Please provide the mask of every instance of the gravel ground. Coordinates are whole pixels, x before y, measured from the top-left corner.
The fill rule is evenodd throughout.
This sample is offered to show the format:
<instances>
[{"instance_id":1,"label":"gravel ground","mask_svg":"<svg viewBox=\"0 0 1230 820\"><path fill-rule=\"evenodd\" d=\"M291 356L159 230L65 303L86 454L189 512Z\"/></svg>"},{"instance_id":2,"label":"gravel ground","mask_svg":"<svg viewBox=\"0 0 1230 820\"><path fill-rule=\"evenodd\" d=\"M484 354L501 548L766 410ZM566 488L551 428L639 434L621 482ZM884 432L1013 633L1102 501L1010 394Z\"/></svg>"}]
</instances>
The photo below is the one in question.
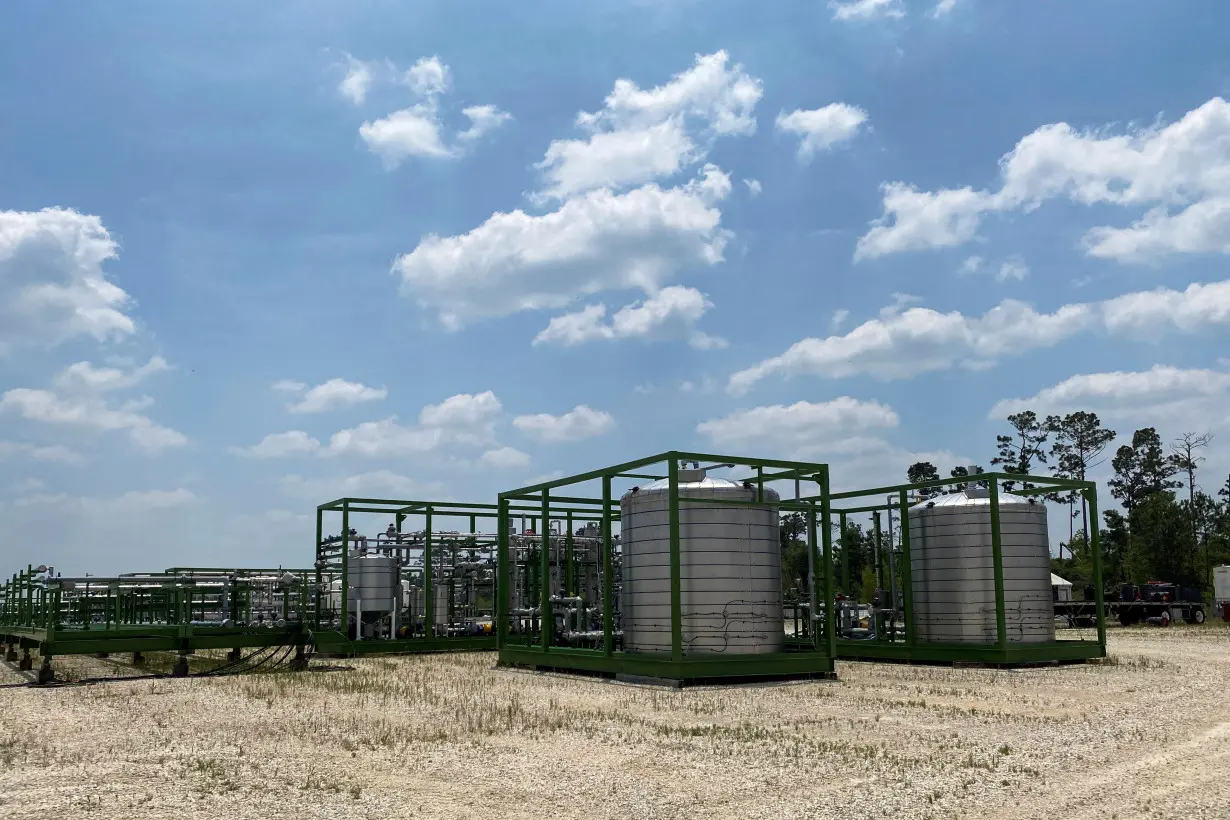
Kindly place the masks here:
<instances>
[{"instance_id":1,"label":"gravel ground","mask_svg":"<svg viewBox=\"0 0 1230 820\"><path fill-rule=\"evenodd\" d=\"M53 818L85 813L98 818L462 818L860 818L1185 818L1230 818L1230 628L1209 623L1204 626L1113 630L1107 664L1011 671L841 663L838 681L670 690L493 668L492 654L348 660L349 670L179 680L159 679L39 689L15 686L0 689L0 818ZM111 665L79 658L67 672L87 676ZM22 680L3 668L0 684Z\"/></svg>"}]
</instances>

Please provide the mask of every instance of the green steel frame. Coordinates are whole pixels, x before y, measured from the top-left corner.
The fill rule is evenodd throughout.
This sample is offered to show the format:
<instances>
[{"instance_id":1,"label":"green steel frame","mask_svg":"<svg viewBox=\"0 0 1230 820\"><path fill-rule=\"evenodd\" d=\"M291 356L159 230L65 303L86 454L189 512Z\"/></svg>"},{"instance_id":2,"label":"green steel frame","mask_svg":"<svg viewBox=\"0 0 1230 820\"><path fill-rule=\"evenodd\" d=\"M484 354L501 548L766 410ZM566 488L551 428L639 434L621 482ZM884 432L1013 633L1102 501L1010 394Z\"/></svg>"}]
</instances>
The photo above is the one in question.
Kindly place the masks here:
<instances>
[{"instance_id":1,"label":"green steel frame","mask_svg":"<svg viewBox=\"0 0 1230 820\"><path fill-rule=\"evenodd\" d=\"M757 486L760 500L766 483L777 481L815 482L820 497L803 501L780 500L780 509L804 513L811 520L809 546L815 567L824 569L809 580L817 600L832 600L833 586L828 465L820 464L672 451L599 470L517 489L499 494L499 615L497 632L500 664L546 670L579 671L623 678L649 678L681 684L799 676L830 677L834 674L835 640L831 609L826 607L823 629L811 629L809 642L788 644L787 651L775 654L705 655L685 653L682 639L679 505L698 500L678 495L680 463L687 462L749 470L744 480ZM550 583L540 584L540 625L534 643L514 641L509 629L511 572L509 522L515 508L528 502L538 509L542 522L562 517L565 511L584 510L601 521L603 645L598 650L557 646L553 634L554 622ZM667 480L669 488L671 651L669 655L622 652L615 647L613 576L613 524L619 520L619 501L613 497L613 481L621 479ZM554 491L589 482L601 482L601 497L576 496ZM549 579L549 549L542 549L543 578ZM643 472L664 462L666 470L661 474ZM756 503L730 500L719 503L746 505ZM821 555L817 541L817 531L824 548Z\"/></svg>"},{"instance_id":2,"label":"green steel frame","mask_svg":"<svg viewBox=\"0 0 1230 820\"><path fill-rule=\"evenodd\" d=\"M840 523L841 539L845 538L848 515L871 512L878 546L881 511L899 513L901 541L900 581L904 632L876 629L877 640L836 640L836 653L839 658L930 663L966 662L1008 666L1087 660L1106 656L1106 627L1101 552L1097 520L1097 492L1095 483L1047 476L1001 473L984 473L973 475L830 494L833 502L872 497L886 501L850 507L833 507ZM1096 601L1096 640L1059 640L1043 643L1017 644L1009 642L1007 633L1000 522L1000 495L1004 481L1037 486L1013 491L1015 495L1035 496L1073 492L1083 496L1090 508L1090 533ZM920 489L984 483L988 489L996 606L996 642L992 645L916 642L911 577L909 507ZM850 593L848 553L843 544L843 592ZM893 545L889 545L888 556L892 561ZM884 587L882 567L878 583ZM881 640L887 633L896 639Z\"/></svg>"},{"instance_id":3,"label":"green steel frame","mask_svg":"<svg viewBox=\"0 0 1230 820\"><path fill-rule=\"evenodd\" d=\"M315 646L320 653L338 655L395 654L430 652L488 650L496 648L497 639L494 633L470 635L438 635L434 621L437 580L434 576L435 550L444 548L439 527L441 520L468 520L470 534L476 534L479 521L498 520L498 504L358 498L343 498L318 506L316 514L316 575L313 623ZM409 516L422 515L425 524L423 542L424 629L422 635L415 634L402 638L371 640L353 640L345 630L329 627L324 594L330 569L341 582L338 617L348 616L350 581L350 553L354 547L347 537L356 514L392 515L395 532L402 535L404 523ZM340 513L341 532L346 549L330 550L334 543L323 538L326 513ZM516 507L518 511L537 512L523 505ZM493 596L493 607L498 598L498 593Z\"/></svg>"},{"instance_id":4,"label":"green steel frame","mask_svg":"<svg viewBox=\"0 0 1230 820\"><path fill-rule=\"evenodd\" d=\"M31 670L33 650L43 659L37 680L47 682L53 678L52 661L56 656L133 653L136 661L146 652L176 652L180 655L172 674L187 674L187 656L199 650L258 648L274 646L296 646L296 663L303 663L309 638L299 619L257 624L227 620L204 621L203 613L217 613L223 588L233 608L251 600L258 587L252 576L270 571L232 570L170 570L164 573L127 575L114 578L77 579L75 583L59 578L41 578L47 568L30 566L10 578L0 593L0 643L5 644L4 659ZM293 583L279 588L283 608L289 608L297 596L295 612L305 612L307 571L298 571ZM272 589L266 582L260 589Z\"/></svg>"}]
</instances>

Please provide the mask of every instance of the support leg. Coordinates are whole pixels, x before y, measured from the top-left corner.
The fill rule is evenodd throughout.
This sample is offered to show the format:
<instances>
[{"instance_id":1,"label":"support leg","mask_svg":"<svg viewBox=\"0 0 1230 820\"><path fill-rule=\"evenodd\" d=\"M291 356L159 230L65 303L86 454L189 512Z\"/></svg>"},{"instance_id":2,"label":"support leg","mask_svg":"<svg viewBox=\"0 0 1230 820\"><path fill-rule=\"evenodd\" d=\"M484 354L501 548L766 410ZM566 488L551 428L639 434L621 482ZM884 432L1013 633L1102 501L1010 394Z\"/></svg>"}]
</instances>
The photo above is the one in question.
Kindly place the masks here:
<instances>
[{"instance_id":1,"label":"support leg","mask_svg":"<svg viewBox=\"0 0 1230 820\"><path fill-rule=\"evenodd\" d=\"M33 664L28 648L23 648L23 654L18 663L18 667L20 671L31 671Z\"/></svg>"},{"instance_id":2,"label":"support leg","mask_svg":"<svg viewBox=\"0 0 1230 820\"><path fill-rule=\"evenodd\" d=\"M171 676L179 678L186 677L189 672L187 654L181 651L171 671Z\"/></svg>"},{"instance_id":3,"label":"support leg","mask_svg":"<svg viewBox=\"0 0 1230 820\"><path fill-rule=\"evenodd\" d=\"M37 675L37 684L42 685L49 684L55 680L54 670L53 670L50 657L44 657Z\"/></svg>"},{"instance_id":4,"label":"support leg","mask_svg":"<svg viewBox=\"0 0 1230 820\"><path fill-rule=\"evenodd\" d=\"M4 659L9 662L15 662L18 660L17 647L15 644L7 644Z\"/></svg>"},{"instance_id":5,"label":"support leg","mask_svg":"<svg viewBox=\"0 0 1230 820\"><path fill-rule=\"evenodd\" d=\"M291 671L302 671L308 669L308 662L303 645L297 645L295 655L290 664Z\"/></svg>"},{"instance_id":6,"label":"support leg","mask_svg":"<svg viewBox=\"0 0 1230 820\"><path fill-rule=\"evenodd\" d=\"M137 651L132 653L132 664L139 666L144 664L145 660L144 656L142 652Z\"/></svg>"},{"instance_id":7,"label":"support leg","mask_svg":"<svg viewBox=\"0 0 1230 820\"><path fill-rule=\"evenodd\" d=\"M226 658L228 662L236 662L241 660L241 649L238 647L233 647L228 653Z\"/></svg>"}]
</instances>

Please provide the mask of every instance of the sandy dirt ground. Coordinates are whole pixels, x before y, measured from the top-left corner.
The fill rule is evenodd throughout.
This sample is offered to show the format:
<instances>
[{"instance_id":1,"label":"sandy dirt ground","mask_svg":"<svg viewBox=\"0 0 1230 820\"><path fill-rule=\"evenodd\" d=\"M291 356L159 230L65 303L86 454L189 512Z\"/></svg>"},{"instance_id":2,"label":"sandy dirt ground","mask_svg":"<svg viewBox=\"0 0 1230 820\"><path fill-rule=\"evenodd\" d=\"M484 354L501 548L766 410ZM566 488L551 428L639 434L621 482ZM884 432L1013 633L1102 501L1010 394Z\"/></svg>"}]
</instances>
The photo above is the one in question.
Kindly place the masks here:
<instances>
[{"instance_id":1,"label":"sandy dirt ground","mask_svg":"<svg viewBox=\"0 0 1230 820\"><path fill-rule=\"evenodd\" d=\"M0 687L0 816L7 819L82 816L105 818L591 818L1013 818L1226 820L1230 810L1230 628L1206 623L1204 627L1114 629L1107 664L1013 671L841 663L838 681L670 690L493 668L492 654L348 660L349 670L176 680L158 679L37 689L21 686ZM90 675L105 662L80 659L70 673ZM4 669L0 685L22 680Z\"/></svg>"}]
</instances>

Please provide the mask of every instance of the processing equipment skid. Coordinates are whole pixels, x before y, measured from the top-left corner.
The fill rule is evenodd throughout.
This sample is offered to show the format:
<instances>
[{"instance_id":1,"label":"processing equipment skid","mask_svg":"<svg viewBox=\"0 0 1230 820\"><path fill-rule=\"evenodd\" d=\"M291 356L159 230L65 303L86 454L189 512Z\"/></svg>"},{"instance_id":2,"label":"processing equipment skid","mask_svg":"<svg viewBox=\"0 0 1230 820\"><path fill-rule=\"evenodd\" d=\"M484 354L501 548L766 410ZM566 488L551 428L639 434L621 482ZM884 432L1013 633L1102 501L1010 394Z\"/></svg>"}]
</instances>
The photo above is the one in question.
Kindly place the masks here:
<instances>
[{"instance_id":1,"label":"processing equipment skid","mask_svg":"<svg viewBox=\"0 0 1230 820\"><path fill-rule=\"evenodd\" d=\"M44 684L54 678L52 663L55 656L130 653L138 664L146 652L177 652L172 675L187 675L187 657L199 650L229 649L234 660L242 648L295 647L294 665L303 665L309 637L302 626L308 603L308 570L270 569L172 568L160 573L134 573L108 577L65 577L44 566L30 566L7 581L0 596L0 643L4 644L4 659L27 671L33 667L32 649L42 657L36 680Z\"/></svg>"},{"instance_id":2,"label":"processing equipment skid","mask_svg":"<svg viewBox=\"0 0 1230 820\"><path fill-rule=\"evenodd\" d=\"M344 656L495 649L496 563L497 534L480 531L479 523L497 519L497 504L345 498L318 506L312 628L317 652ZM353 526L359 515L374 515L388 520L387 528L370 537ZM340 534L324 536L325 515L340 514Z\"/></svg>"},{"instance_id":3,"label":"processing equipment skid","mask_svg":"<svg viewBox=\"0 0 1230 820\"><path fill-rule=\"evenodd\" d=\"M1010 666L1082 661L1106 656L1106 622L1102 597L1103 581L1097 521L1096 486L1094 482L1007 473L980 473L976 475L831 494L832 502L873 498L875 503L833 507L840 525L841 597L834 602L837 613L837 657L850 659L937 663L965 663ZM1050 556L1046 509L1040 497L1064 495L1082 497L1089 506L1095 598L1092 630L1057 629L1050 582ZM853 545L842 544L849 536L848 517L871 512L876 590L857 604L849 568ZM881 513L889 516L889 537L886 545L881 526ZM1009 493L1003 488L1020 484L1022 488ZM894 515L899 524L895 538L892 529Z\"/></svg>"},{"instance_id":4,"label":"processing equipment skid","mask_svg":"<svg viewBox=\"0 0 1230 820\"><path fill-rule=\"evenodd\" d=\"M827 465L709 455L674 451L499 494L499 663L503 665L586 673L676 684L806 676L825 677L834 675L834 633L831 615L809 616L806 629L789 638L784 632L778 521L781 509L803 513L810 523L811 601L831 599L833 591ZM582 583L562 570L557 536L549 537L552 523L570 517L597 520L598 583ZM514 525L517 510L526 505L538 511L544 537L526 552ZM767 484L774 481L814 482L821 494L815 501L783 501ZM579 495L578 484L594 487L595 495ZM734 479L714 478L710 473L732 470ZM823 544L823 556L817 551L817 532Z\"/></svg>"}]
</instances>

